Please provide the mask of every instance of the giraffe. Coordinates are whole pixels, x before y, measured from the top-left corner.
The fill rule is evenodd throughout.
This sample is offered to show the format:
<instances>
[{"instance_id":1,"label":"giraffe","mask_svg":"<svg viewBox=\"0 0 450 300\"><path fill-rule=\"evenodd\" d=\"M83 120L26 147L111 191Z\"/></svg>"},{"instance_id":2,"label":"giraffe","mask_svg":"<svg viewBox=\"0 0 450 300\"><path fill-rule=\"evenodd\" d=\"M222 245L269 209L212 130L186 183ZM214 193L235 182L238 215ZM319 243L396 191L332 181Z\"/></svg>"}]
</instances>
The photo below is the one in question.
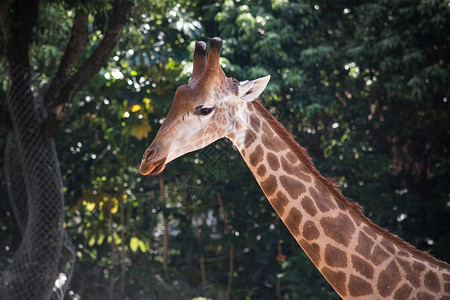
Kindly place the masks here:
<instances>
[{"instance_id":1,"label":"giraffe","mask_svg":"<svg viewBox=\"0 0 450 300\"><path fill-rule=\"evenodd\" d=\"M196 42L193 58L193 72L188 84L179 87L176 91L172 106L154 140L144 153L139 170L142 175L155 175L163 171L167 163L189 152L197 150L221 138L229 138L239 151L269 201L290 232L318 270L343 299L450 299L450 265L418 250L406 242L373 223L364 216L359 206L342 195L333 182L323 177L315 167L303 147L299 146L284 128L256 99L266 87L270 76L243 82L227 77L220 66L220 51L223 41L219 38L211 38L208 56L206 42Z\"/></svg>"}]
</instances>

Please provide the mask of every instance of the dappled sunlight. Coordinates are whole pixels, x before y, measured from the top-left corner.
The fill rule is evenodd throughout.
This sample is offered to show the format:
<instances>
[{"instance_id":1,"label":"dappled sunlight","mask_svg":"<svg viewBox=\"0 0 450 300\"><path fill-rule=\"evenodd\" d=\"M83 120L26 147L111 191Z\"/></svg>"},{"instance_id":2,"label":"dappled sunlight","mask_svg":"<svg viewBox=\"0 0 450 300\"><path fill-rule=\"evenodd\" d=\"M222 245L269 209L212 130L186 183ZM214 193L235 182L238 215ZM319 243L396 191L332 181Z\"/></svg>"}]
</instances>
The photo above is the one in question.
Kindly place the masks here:
<instances>
[{"instance_id":1,"label":"dappled sunlight","mask_svg":"<svg viewBox=\"0 0 450 300\"><path fill-rule=\"evenodd\" d=\"M229 140L222 140L171 162L156 176L139 176L139 167L143 154L164 122L177 88L188 83L193 71L192 57L196 41L209 42L209 38L220 36L223 40L220 64L227 76L243 81L271 75L271 80L258 100L308 152L321 174L332 179L342 193L362 206L367 217L417 247L440 259L449 260L449 133L448 81L447 8L446 1L348 3L280 0L262 1L229 0L217 1L139 1L131 1L129 15L111 17L117 1L87 1L75 5L73 1L33 1L36 20L30 15L22 25L31 24L31 30L21 27L7 37L8 27L2 27L0 78L0 151L4 158L1 162L0 192L5 200L0 208L0 279L0 292L20 293L31 289L32 285L24 287L20 280L31 280L55 299L115 298L164 299L173 297L187 299L282 299L339 298L297 243L262 192L236 148ZM53 224L60 232L38 235L39 246L46 240L49 254L56 249L53 270L27 260L40 249L23 246L21 239L30 233ZM16 108L19 98L29 102L27 115L37 117L26 130L18 130L22 121ZM47 206L52 197L43 197L42 188L51 183L60 202ZM53 144L56 150L48 149L37 157L32 147ZM55 162L55 169L42 163L49 154ZM26 136L40 136L32 142L23 142L21 132ZM10 48L17 36L23 37L22 44ZM116 31L113 35L107 31L115 20ZM51 175L47 181L41 181L46 171ZM271 152L279 160L285 154ZM19 272L16 264L27 267ZM21 80L12 80L18 73ZM7 12L1 18L11 18Z\"/></svg>"}]
</instances>

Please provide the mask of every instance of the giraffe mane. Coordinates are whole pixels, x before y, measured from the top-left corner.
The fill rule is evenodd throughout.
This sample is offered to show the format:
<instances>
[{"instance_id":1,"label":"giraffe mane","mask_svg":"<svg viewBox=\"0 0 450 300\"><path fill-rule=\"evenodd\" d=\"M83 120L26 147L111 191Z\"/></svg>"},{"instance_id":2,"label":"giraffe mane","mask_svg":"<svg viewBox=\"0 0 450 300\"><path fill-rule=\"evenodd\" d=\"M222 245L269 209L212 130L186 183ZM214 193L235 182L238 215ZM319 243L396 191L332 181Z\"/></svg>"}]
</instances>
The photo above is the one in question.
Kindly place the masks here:
<instances>
[{"instance_id":1,"label":"giraffe mane","mask_svg":"<svg viewBox=\"0 0 450 300\"><path fill-rule=\"evenodd\" d=\"M365 224L367 225L377 233L387 238L396 245L418 257L422 258L432 264L445 269L450 269L450 265L443 261L436 259L431 255L416 248L396 235L381 227L375 224L363 214L361 206L343 195L333 180L323 177L314 165L311 158L307 153L306 149L298 144L293 138L289 132L285 129L283 125L276 120L263 106L258 100L254 100L252 103L254 107L270 125L271 127L297 156L305 166L333 196L338 202L348 209Z\"/></svg>"}]
</instances>

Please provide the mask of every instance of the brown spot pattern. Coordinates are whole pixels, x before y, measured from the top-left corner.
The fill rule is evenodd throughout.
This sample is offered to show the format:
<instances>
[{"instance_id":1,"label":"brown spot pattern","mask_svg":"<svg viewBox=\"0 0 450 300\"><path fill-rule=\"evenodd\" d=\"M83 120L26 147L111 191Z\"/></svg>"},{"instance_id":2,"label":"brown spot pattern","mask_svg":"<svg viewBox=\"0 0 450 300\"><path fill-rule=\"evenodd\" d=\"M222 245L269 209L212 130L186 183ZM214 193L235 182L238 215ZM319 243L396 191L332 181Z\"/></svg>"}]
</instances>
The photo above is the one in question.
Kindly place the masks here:
<instances>
[{"instance_id":1,"label":"brown spot pattern","mask_svg":"<svg viewBox=\"0 0 450 300\"><path fill-rule=\"evenodd\" d=\"M353 221L356 225L357 226L359 227L362 222L360 217L356 215L351 215ZM337 204L339 208L339 209L343 210L347 210L346 209L342 203L338 201L337 200Z\"/></svg>"},{"instance_id":2,"label":"brown spot pattern","mask_svg":"<svg viewBox=\"0 0 450 300\"><path fill-rule=\"evenodd\" d=\"M266 158L270 168L275 171L276 171L280 168L280 164L278 158L273 153L269 152L268 152L266 156Z\"/></svg>"},{"instance_id":3,"label":"brown spot pattern","mask_svg":"<svg viewBox=\"0 0 450 300\"><path fill-rule=\"evenodd\" d=\"M277 185L276 177L272 175L270 175L266 180L261 183L261 187L266 196L270 196L271 195L275 192Z\"/></svg>"},{"instance_id":4,"label":"brown spot pattern","mask_svg":"<svg viewBox=\"0 0 450 300\"><path fill-rule=\"evenodd\" d=\"M441 289L439 279L437 275L433 272L431 270L426 274L425 275L424 280L424 284L426 288L435 293L438 293L440 290Z\"/></svg>"},{"instance_id":5,"label":"brown spot pattern","mask_svg":"<svg viewBox=\"0 0 450 300\"><path fill-rule=\"evenodd\" d=\"M287 172L288 174L295 175L297 174L297 168L296 168L289 162L288 161L285 157L281 157L281 163L283 170Z\"/></svg>"},{"instance_id":6,"label":"brown spot pattern","mask_svg":"<svg viewBox=\"0 0 450 300\"><path fill-rule=\"evenodd\" d=\"M372 259L371 259L374 264L378 266L379 265L391 256L379 246L377 245L374 249L372 256Z\"/></svg>"},{"instance_id":7,"label":"brown spot pattern","mask_svg":"<svg viewBox=\"0 0 450 300\"><path fill-rule=\"evenodd\" d=\"M418 293L417 294L417 300L434 300L435 298L431 295L425 292L420 292Z\"/></svg>"},{"instance_id":8,"label":"brown spot pattern","mask_svg":"<svg viewBox=\"0 0 450 300\"><path fill-rule=\"evenodd\" d=\"M328 281L334 288L342 297L346 296L346 275L345 273L341 271L335 272L330 269L326 267L325 267L321 269L321 272Z\"/></svg>"},{"instance_id":9,"label":"brown spot pattern","mask_svg":"<svg viewBox=\"0 0 450 300\"><path fill-rule=\"evenodd\" d=\"M319 199L319 195L317 191L314 187L310 187L309 190L312 198L316 200L318 200Z\"/></svg>"},{"instance_id":10,"label":"brown spot pattern","mask_svg":"<svg viewBox=\"0 0 450 300\"><path fill-rule=\"evenodd\" d=\"M251 153L249 157L249 161L252 166L255 166L263 160L263 150L261 146L259 144L255 149L255 151Z\"/></svg>"},{"instance_id":11,"label":"brown spot pattern","mask_svg":"<svg viewBox=\"0 0 450 300\"><path fill-rule=\"evenodd\" d=\"M296 164L299 160L297 156L292 152L288 152L286 155L286 157L289 161L292 164Z\"/></svg>"},{"instance_id":12,"label":"brown spot pattern","mask_svg":"<svg viewBox=\"0 0 450 300\"><path fill-rule=\"evenodd\" d=\"M311 182L312 180L310 176L302 172L298 172L296 175L296 177L297 177L301 180L307 182Z\"/></svg>"},{"instance_id":13,"label":"brown spot pattern","mask_svg":"<svg viewBox=\"0 0 450 300\"><path fill-rule=\"evenodd\" d=\"M299 170L303 172L308 174L312 172L307 168L306 167L304 164L300 164L299 166Z\"/></svg>"},{"instance_id":14,"label":"brown spot pattern","mask_svg":"<svg viewBox=\"0 0 450 300\"><path fill-rule=\"evenodd\" d=\"M287 217L285 220L286 225L290 231L294 236L298 236L300 233L300 224L302 219L302 215L300 211L296 208L291 208Z\"/></svg>"},{"instance_id":15,"label":"brown spot pattern","mask_svg":"<svg viewBox=\"0 0 450 300\"><path fill-rule=\"evenodd\" d=\"M244 146L247 148L256 140L256 136L252 131L248 130L246 130L244 138Z\"/></svg>"},{"instance_id":16,"label":"brown spot pattern","mask_svg":"<svg viewBox=\"0 0 450 300\"><path fill-rule=\"evenodd\" d=\"M283 215L284 211L284 207L288 204L288 201L286 197L283 193L279 191L276 195L276 198L269 200L272 205L276 211L280 216Z\"/></svg>"},{"instance_id":17,"label":"brown spot pattern","mask_svg":"<svg viewBox=\"0 0 450 300\"><path fill-rule=\"evenodd\" d=\"M373 266L366 261L362 259L355 255L352 255L351 258L352 264L354 269L359 273L369 279L372 279L374 274L374 270Z\"/></svg>"},{"instance_id":18,"label":"brown spot pattern","mask_svg":"<svg viewBox=\"0 0 450 300\"><path fill-rule=\"evenodd\" d=\"M413 270L409 262L406 261L400 258L396 258L398 263L405 272L406 276L405 278L416 288L419 288L420 286L420 278Z\"/></svg>"},{"instance_id":19,"label":"brown spot pattern","mask_svg":"<svg viewBox=\"0 0 450 300\"><path fill-rule=\"evenodd\" d=\"M365 258L369 259L370 258L370 254L374 245L374 243L365 233L361 232L360 231L358 238L358 243L355 249L356 252L360 254Z\"/></svg>"},{"instance_id":20,"label":"brown spot pattern","mask_svg":"<svg viewBox=\"0 0 450 300\"><path fill-rule=\"evenodd\" d=\"M269 199L269 201L277 213L279 215L283 215L284 211L284 207L277 198L271 198L273 199Z\"/></svg>"},{"instance_id":21,"label":"brown spot pattern","mask_svg":"<svg viewBox=\"0 0 450 300\"><path fill-rule=\"evenodd\" d=\"M280 177L280 183L293 199L297 199L302 193L306 192L306 188L305 187L302 183L287 176L283 175L281 176Z\"/></svg>"},{"instance_id":22,"label":"brown spot pattern","mask_svg":"<svg viewBox=\"0 0 450 300\"><path fill-rule=\"evenodd\" d=\"M301 204L303 208L309 215L314 216L316 215L317 211L317 210L312 199L308 196L304 196L301 202Z\"/></svg>"},{"instance_id":23,"label":"brown spot pattern","mask_svg":"<svg viewBox=\"0 0 450 300\"><path fill-rule=\"evenodd\" d=\"M340 212L336 217L325 217L320 220L320 223L323 228L326 235L337 242L347 247L352 236L356 230L352 222L348 216Z\"/></svg>"},{"instance_id":24,"label":"brown spot pattern","mask_svg":"<svg viewBox=\"0 0 450 300\"><path fill-rule=\"evenodd\" d=\"M217 131L217 127L215 125L213 126L212 126L206 129L203 134L205 136L210 135L216 132Z\"/></svg>"},{"instance_id":25,"label":"brown spot pattern","mask_svg":"<svg viewBox=\"0 0 450 300\"><path fill-rule=\"evenodd\" d=\"M328 266L333 267L345 268L347 265L347 257L346 253L338 248L331 245L327 245L325 249L325 261Z\"/></svg>"},{"instance_id":26,"label":"brown spot pattern","mask_svg":"<svg viewBox=\"0 0 450 300\"><path fill-rule=\"evenodd\" d=\"M367 226L364 226L363 229L364 232L368 234L367 235L371 236L373 239L377 239L377 235L376 234L372 229Z\"/></svg>"},{"instance_id":27,"label":"brown spot pattern","mask_svg":"<svg viewBox=\"0 0 450 300\"><path fill-rule=\"evenodd\" d=\"M263 132L267 134L267 135L274 136L274 133L272 129L268 123L264 121L263 120L262 125Z\"/></svg>"},{"instance_id":28,"label":"brown spot pattern","mask_svg":"<svg viewBox=\"0 0 450 300\"><path fill-rule=\"evenodd\" d=\"M354 297L359 297L368 295L373 293L373 290L371 284L365 280L359 277L354 275L350 275L349 283L348 287L350 295Z\"/></svg>"},{"instance_id":29,"label":"brown spot pattern","mask_svg":"<svg viewBox=\"0 0 450 300\"><path fill-rule=\"evenodd\" d=\"M262 177L266 174L266 170L267 171L265 166L264 165L260 165L257 170L257 174L261 177Z\"/></svg>"},{"instance_id":30,"label":"brown spot pattern","mask_svg":"<svg viewBox=\"0 0 450 300\"><path fill-rule=\"evenodd\" d=\"M379 276L378 279L377 288L380 295L384 297L390 296L393 292L400 281L401 280L400 273L399 269L396 264L395 261L391 261L388 265L385 270L381 271Z\"/></svg>"},{"instance_id":31,"label":"brown spot pattern","mask_svg":"<svg viewBox=\"0 0 450 300\"><path fill-rule=\"evenodd\" d=\"M250 121L249 119L251 127L257 132L259 131L260 125L260 121L258 117L252 114L251 116L250 114Z\"/></svg>"},{"instance_id":32,"label":"brown spot pattern","mask_svg":"<svg viewBox=\"0 0 450 300\"><path fill-rule=\"evenodd\" d=\"M384 238L381 242L381 245L388 251L392 254L395 254L395 248L393 244L389 241L385 239Z\"/></svg>"},{"instance_id":33,"label":"brown spot pattern","mask_svg":"<svg viewBox=\"0 0 450 300\"><path fill-rule=\"evenodd\" d=\"M320 261L320 247L317 243L313 243L311 244L302 239L302 240L299 241L299 243L302 248L311 260L315 266L319 266L318 265Z\"/></svg>"},{"instance_id":34,"label":"brown spot pattern","mask_svg":"<svg viewBox=\"0 0 450 300\"><path fill-rule=\"evenodd\" d=\"M287 159L283 157L281 157L281 165L283 170L289 174L294 176L298 178L303 181L307 182L311 182L312 181L311 177L307 174L306 174L301 171L300 172L300 168L295 166L290 163L289 163Z\"/></svg>"},{"instance_id":35,"label":"brown spot pattern","mask_svg":"<svg viewBox=\"0 0 450 300\"><path fill-rule=\"evenodd\" d=\"M309 220L307 221L306 221L303 227L303 231L302 233L304 238L309 241L316 239L320 236L320 234L317 228L313 222Z\"/></svg>"},{"instance_id":36,"label":"brown spot pattern","mask_svg":"<svg viewBox=\"0 0 450 300\"><path fill-rule=\"evenodd\" d=\"M445 293L446 293L450 294L450 283L445 283L444 285L444 289Z\"/></svg>"},{"instance_id":37,"label":"brown spot pattern","mask_svg":"<svg viewBox=\"0 0 450 300\"><path fill-rule=\"evenodd\" d=\"M280 143L279 143L274 139L269 137L267 134L263 134L261 138L261 140L265 147L274 152L277 152L283 149L284 149L284 144Z\"/></svg>"},{"instance_id":38,"label":"brown spot pattern","mask_svg":"<svg viewBox=\"0 0 450 300\"><path fill-rule=\"evenodd\" d=\"M240 122L236 122L236 129L239 131L244 127L242 123Z\"/></svg>"},{"instance_id":39,"label":"brown spot pattern","mask_svg":"<svg viewBox=\"0 0 450 300\"><path fill-rule=\"evenodd\" d=\"M415 273L419 274L423 271L424 271L426 267L425 266L424 264L418 262L414 262L412 265L413 269Z\"/></svg>"},{"instance_id":40,"label":"brown spot pattern","mask_svg":"<svg viewBox=\"0 0 450 300\"><path fill-rule=\"evenodd\" d=\"M322 198L318 192L314 187L310 187L309 190L311 195L320 211L325 212L326 212L332 209L335 209L336 207L329 196L328 197Z\"/></svg>"},{"instance_id":41,"label":"brown spot pattern","mask_svg":"<svg viewBox=\"0 0 450 300\"><path fill-rule=\"evenodd\" d=\"M411 294L412 288L407 284L403 284L395 293L393 298L396 300L402 300L409 299L409 295Z\"/></svg>"},{"instance_id":42,"label":"brown spot pattern","mask_svg":"<svg viewBox=\"0 0 450 300\"><path fill-rule=\"evenodd\" d=\"M330 192L321 184L316 181L315 186L319 194L320 199L329 200L330 196ZM333 208L335 208L334 206Z\"/></svg>"},{"instance_id":43,"label":"brown spot pattern","mask_svg":"<svg viewBox=\"0 0 450 300\"><path fill-rule=\"evenodd\" d=\"M278 191L276 195L276 196L282 204L284 206L286 206L289 202L289 201L283 192L279 191Z\"/></svg>"}]
</instances>

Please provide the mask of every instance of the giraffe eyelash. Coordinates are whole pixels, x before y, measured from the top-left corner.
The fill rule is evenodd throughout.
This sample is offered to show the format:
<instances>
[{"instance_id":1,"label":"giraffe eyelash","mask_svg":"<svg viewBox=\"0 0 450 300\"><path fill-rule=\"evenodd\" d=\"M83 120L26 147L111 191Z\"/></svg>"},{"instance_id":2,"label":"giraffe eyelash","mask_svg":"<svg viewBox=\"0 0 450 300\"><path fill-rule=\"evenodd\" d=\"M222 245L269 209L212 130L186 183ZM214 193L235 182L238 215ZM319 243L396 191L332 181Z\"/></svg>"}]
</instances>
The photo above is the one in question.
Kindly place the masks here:
<instances>
[{"instance_id":1,"label":"giraffe eyelash","mask_svg":"<svg viewBox=\"0 0 450 300\"><path fill-rule=\"evenodd\" d=\"M197 115L205 116L211 113L215 108L215 106L210 107L202 106L197 106L194 111L194 114Z\"/></svg>"}]
</instances>

